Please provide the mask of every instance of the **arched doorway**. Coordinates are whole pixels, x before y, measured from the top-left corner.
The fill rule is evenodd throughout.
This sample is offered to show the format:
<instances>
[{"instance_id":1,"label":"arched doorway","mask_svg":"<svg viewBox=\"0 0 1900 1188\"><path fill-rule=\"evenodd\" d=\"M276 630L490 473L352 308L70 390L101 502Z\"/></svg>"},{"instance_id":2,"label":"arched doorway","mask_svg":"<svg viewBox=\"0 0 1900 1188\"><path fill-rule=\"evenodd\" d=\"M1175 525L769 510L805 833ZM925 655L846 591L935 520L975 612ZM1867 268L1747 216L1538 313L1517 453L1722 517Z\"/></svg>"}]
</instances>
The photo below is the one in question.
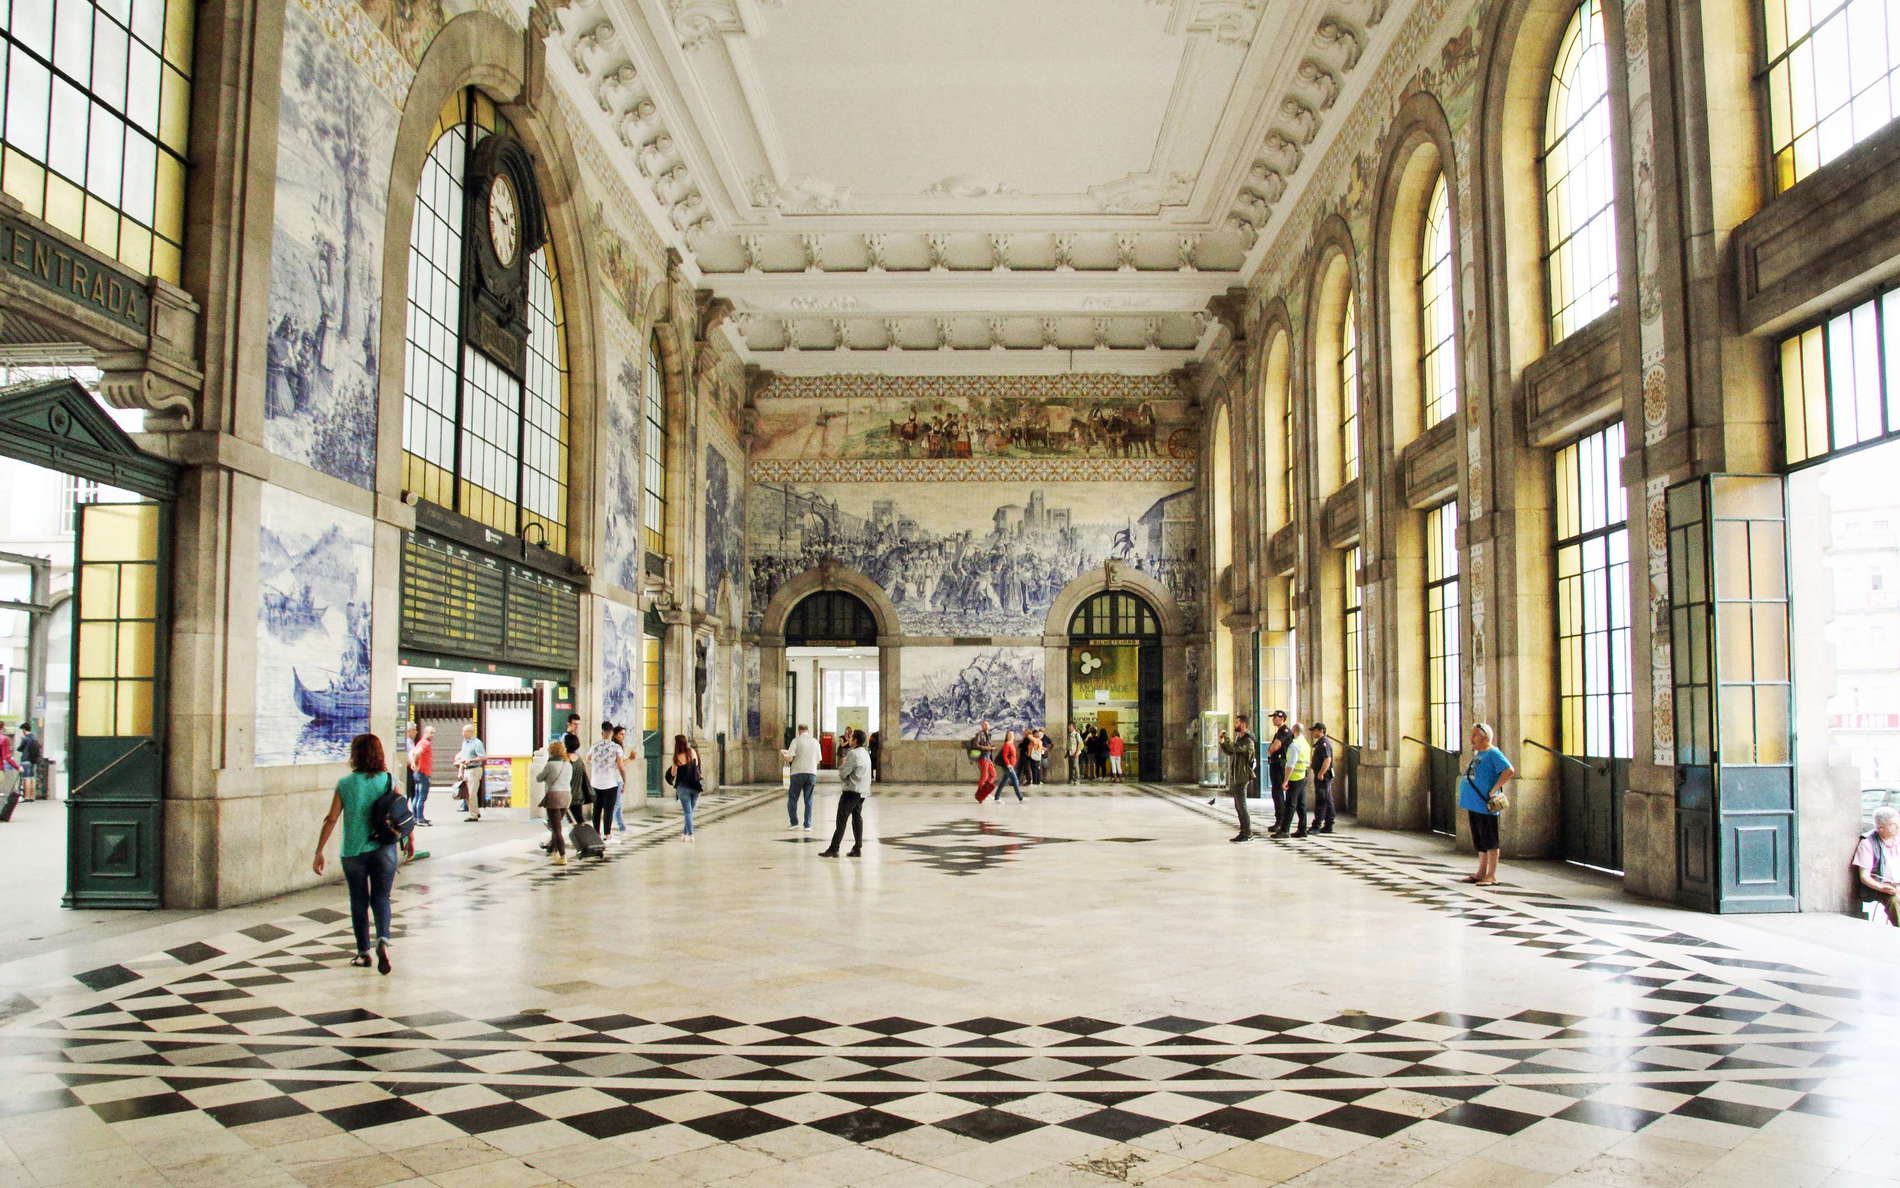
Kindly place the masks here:
<instances>
[{"instance_id":1,"label":"arched doorway","mask_svg":"<svg viewBox=\"0 0 1900 1188\"><path fill-rule=\"evenodd\" d=\"M883 683L881 678L877 619L871 608L855 594L838 588L812 591L793 606L785 621L784 707L784 739L788 743L797 723L809 724L820 741L825 767L832 767L841 748L837 741L844 730L863 729L867 736L881 732Z\"/></svg>"},{"instance_id":2,"label":"arched doorway","mask_svg":"<svg viewBox=\"0 0 1900 1188\"><path fill-rule=\"evenodd\" d=\"M1162 780L1163 741L1167 738L1164 719L1162 635L1158 615L1146 598L1124 589L1108 589L1090 596L1077 607L1068 624L1070 722L1080 731L1091 725L1120 733L1126 745L1125 771L1139 780Z\"/></svg>"}]
</instances>

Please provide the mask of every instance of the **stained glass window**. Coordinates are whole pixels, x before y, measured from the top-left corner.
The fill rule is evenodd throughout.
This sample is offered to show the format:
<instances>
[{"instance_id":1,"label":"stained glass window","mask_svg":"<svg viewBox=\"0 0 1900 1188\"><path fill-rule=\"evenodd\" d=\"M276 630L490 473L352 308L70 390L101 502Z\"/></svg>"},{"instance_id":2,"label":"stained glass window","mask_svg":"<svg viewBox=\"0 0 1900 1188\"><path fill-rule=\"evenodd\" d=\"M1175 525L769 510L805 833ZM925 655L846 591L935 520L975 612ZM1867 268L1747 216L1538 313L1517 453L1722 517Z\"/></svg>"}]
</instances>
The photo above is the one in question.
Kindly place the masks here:
<instances>
[{"instance_id":1,"label":"stained glass window","mask_svg":"<svg viewBox=\"0 0 1900 1188\"><path fill-rule=\"evenodd\" d=\"M32 215L136 271L177 283L181 269L195 6L191 0L14 0L1 6L5 52L0 58L0 94L4 94L4 152L0 167L0 185Z\"/></svg>"},{"instance_id":2,"label":"stained glass window","mask_svg":"<svg viewBox=\"0 0 1900 1188\"><path fill-rule=\"evenodd\" d=\"M1566 754L1606 758L1626 758L1632 756L1633 702L1630 666L1631 622L1627 504L1620 474L1626 438L1620 422L1558 450L1555 456L1558 672L1561 748Z\"/></svg>"},{"instance_id":3,"label":"stained glass window","mask_svg":"<svg viewBox=\"0 0 1900 1188\"><path fill-rule=\"evenodd\" d=\"M1601 0L1584 0L1572 17L1562 37L1553 65L1545 116L1542 163L1546 216L1546 266L1552 341L1559 342L1616 305L1618 277L1607 53Z\"/></svg>"},{"instance_id":4,"label":"stained glass window","mask_svg":"<svg viewBox=\"0 0 1900 1188\"><path fill-rule=\"evenodd\" d=\"M1769 126L1778 191L1787 189L1890 122L1900 107L1900 8L1890 0L1763 0Z\"/></svg>"},{"instance_id":5,"label":"stained glass window","mask_svg":"<svg viewBox=\"0 0 1900 1188\"><path fill-rule=\"evenodd\" d=\"M1422 356L1419 364L1425 426L1434 425L1457 412L1459 395L1457 386L1455 328L1457 304L1454 295L1452 260L1452 230L1448 192L1444 176L1439 174L1427 205L1421 245L1419 292Z\"/></svg>"},{"instance_id":6,"label":"stained glass window","mask_svg":"<svg viewBox=\"0 0 1900 1188\"><path fill-rule=\"evenodd\" d=\"M528 258L528 336L524 373L519 379L463 337L462 316L464 179L469 149L487 135L509 129L489 98L469 89L458 93L443 110L418 186L410 239L404 417L404 488L504 533L524 535L556 552L566 549L567 464L570 415L565 330L558 270L551 245L545 245Z\"/></svg>"}]
</instances>

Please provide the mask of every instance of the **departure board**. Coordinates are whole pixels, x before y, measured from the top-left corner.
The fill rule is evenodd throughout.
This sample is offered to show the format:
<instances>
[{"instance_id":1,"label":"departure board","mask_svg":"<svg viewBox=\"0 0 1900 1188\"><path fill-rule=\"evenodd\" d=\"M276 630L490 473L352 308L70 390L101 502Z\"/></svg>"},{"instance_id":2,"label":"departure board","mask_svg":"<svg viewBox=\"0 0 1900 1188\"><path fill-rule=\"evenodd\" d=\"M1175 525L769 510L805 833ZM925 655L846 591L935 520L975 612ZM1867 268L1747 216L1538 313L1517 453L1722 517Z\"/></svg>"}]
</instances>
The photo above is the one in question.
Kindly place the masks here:
<instances>
[{"instance_id":1,"label":"departure board","mask_svg":"<svg viewBox=\"0 0 1900 1188\"><path fill-rule=\"evenodd\" d=\"M401 648L568 672L575 668L578 652L580 590L575 585L423 532L405 533L402 572Z\"/></svg>"}]
</instances>

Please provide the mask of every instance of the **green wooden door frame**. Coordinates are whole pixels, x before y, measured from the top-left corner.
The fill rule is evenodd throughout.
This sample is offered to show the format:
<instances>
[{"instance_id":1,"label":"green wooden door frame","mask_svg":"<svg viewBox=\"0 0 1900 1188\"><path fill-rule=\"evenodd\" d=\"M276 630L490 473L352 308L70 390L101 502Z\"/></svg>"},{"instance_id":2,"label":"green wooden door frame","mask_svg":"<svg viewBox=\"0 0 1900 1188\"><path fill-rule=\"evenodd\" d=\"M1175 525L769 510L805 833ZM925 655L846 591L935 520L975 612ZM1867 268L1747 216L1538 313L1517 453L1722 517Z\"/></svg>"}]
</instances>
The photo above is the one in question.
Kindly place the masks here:
<instances>
[{"instance_id":1,"label":"green wooden door frame","mask_svg":"<svg viewBox=\"0 0 1900 1188\"><path fill-rule=\"evenodd\" d=\"M165 733L171 566L171 519L181 468L140 448L76 379L65 378L0 387L0 454L142 496L157 508L151 733L80 737L79 697L80 543L76 541L74 575L73 709L68 747L69 784L67 889L62 903L75 908L158 908L162 902L163 809L166 759Z\"/></svg>"}]
</instances>

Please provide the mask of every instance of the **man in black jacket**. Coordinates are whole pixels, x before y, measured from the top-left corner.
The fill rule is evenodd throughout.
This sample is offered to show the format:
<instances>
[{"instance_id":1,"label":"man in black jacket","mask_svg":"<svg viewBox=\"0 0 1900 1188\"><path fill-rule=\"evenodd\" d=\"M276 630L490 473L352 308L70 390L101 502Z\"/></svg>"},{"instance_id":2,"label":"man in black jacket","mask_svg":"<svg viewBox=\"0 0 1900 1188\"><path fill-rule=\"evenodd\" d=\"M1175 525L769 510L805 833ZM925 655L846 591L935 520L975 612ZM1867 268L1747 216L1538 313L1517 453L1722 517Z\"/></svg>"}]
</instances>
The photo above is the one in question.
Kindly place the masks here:
<instances>
[{"instance_id":1,"label":"man in black jacket","mask_svg":"<svg viewBox=\"0 0 1900 1188\"><path fill-rule=\"evenodd\" d=\"M1274 731L1267 744L1268 779L1274 812L1273 832L1285 829L1288 814L1286 798L1286 761L1287 747L1292 741L1293 735L1287 724L1288 718L1285 710L1275 709L1270 716Z\"/></svg>"},{"instance_id":2,"label":"man in black jacket","mask_svg":"<svg viewBox=\"0 0 1900 1188\"><path fill-rule=\"evenodd\" d=\"M1234 733L1231 739L1225 730L1219 733L1218 740L1220 750L1231 758L1228 777L1229 793L1233 797L1240 831L1230 841L1244 842L1252 839L1250 816L1247 805L1248 796L1255 775L1256 741L1249 731L1249 721L1245 715L1235 715L1234 720Z\"/></svg>"}]
</instances>

